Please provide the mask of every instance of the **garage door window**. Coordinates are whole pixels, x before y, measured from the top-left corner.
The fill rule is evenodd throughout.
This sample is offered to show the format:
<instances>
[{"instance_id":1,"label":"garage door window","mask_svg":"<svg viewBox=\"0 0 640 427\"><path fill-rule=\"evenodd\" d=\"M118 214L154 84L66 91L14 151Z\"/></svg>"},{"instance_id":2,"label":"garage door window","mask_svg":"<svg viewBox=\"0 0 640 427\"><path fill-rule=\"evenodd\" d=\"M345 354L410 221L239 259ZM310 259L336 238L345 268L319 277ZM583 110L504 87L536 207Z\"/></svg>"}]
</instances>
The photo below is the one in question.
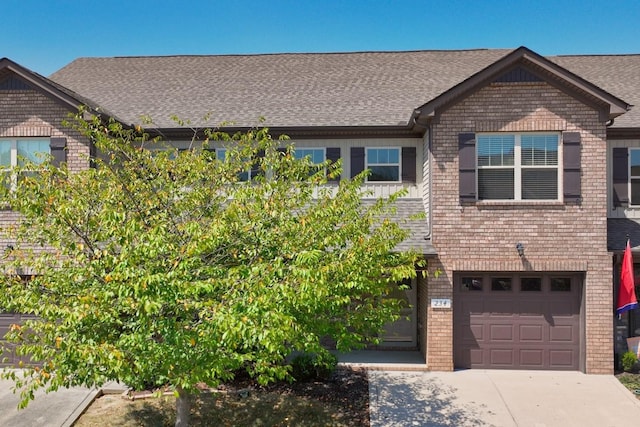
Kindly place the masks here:
<instances>
[{"instance_id":1,"label":"garage door window","mask_svg":"<svg viewBox=\"0 0 640 427\"><path fill-rule=\"evenodd\" d=\"M492 278L491 290L494 291L511 291L512 289L512 279L510 278Z\"/></svg>"},{"instance_id":2,"label":"garage door window","mask_svg":"<svg viewBox=\"0 0 640 427\"><path fill-rule=\"evenodd\" d=\"M482 291L483 288L482 283L482 278L480 277L464 277L463 276L461 284L462 282L461 290L464 291Z\"/></svg>"},{"instance_id":3,"label":"garage door window","mask_svg":"<svg viewBox=\"0 0 640 427\"><path fill-rule=\"evenodd\" d=\"M542 279L538 277L534 278L521 278L521 285L520 290L524 292L542 292Z\"/></svg>"},{"instance_id":4,"label":"garage door window","mask_svg":"<svg viewBox=\"0 0 640 427\"><path fill-rule=\"evenodd\" d=\"M571 279L569 278L552 278L550 279L551 285L551 291L554 292L570 292L571 290Z\"/></svg>"}]
</instances>

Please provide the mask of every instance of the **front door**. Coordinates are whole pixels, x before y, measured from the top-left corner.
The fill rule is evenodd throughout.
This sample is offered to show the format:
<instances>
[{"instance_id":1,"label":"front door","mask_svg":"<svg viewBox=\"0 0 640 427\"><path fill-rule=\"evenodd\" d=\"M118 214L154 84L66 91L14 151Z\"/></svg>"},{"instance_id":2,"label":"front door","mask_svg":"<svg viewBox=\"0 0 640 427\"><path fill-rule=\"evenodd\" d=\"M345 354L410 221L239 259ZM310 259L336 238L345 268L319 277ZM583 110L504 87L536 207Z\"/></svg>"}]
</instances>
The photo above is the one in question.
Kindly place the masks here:
<instances>
[{"instance_id":1,"label":"front door","mask_svg":"<svg viewBox=\"0 0 640 427\"><path fill-rule=\"evenodd\" d=\"M417 347L417 328L416 319L417 293L416 278L402 283L409 287L406 289L395 288L388 296L388 298L395 298L402 301L402 307L399 314L400 318L394 322L389 323L385 326L382 338L381 345L389 347Z\"/></svg>"}]
</instances>

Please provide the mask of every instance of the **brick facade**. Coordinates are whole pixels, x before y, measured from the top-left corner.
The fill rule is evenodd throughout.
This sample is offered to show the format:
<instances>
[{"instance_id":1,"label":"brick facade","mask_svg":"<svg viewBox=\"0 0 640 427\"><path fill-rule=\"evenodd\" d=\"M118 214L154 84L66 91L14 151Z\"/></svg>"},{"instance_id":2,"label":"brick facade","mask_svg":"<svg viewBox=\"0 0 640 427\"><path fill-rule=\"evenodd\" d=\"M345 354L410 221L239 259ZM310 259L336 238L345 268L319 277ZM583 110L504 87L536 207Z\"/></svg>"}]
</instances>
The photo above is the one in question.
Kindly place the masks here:
<instances>
[{"instance_id":1,"label":"brick facade","mask_svg":"<svg viewBox=\"0 0 640 427\"><path fill-rule=\"evenodd\" d=\"M67 164L71 170L79 170L88 168L89 144L83 136L63 126L62 123L72 110L37 91L27 90L0 90L0 138L19 137L65 137L67 141ZM5 210L0 212L0 228L4 229L17 221L19 216L14 212ZM4 236L0 236L0 250L13 243L7 240Z\"/></svg>"},{"instance_id":2,"label":"brick facade","mask_svg":"<svg viewBox=\"0 0 640 427\"><path fill-rule=\"evenodd\" d=\"M583 365L587 373L611 374L613 369L611 259L607 251L606 164L606 126L597 111L556 88L544 83L495 83L483 88L441 113L432 127L431 175L432 207L432 242L438 253L438 259L431 262L431 271L440 270L439 277L429 276L428 298L453 298L453 276L456 271L576 271L584 273L583 298L584 337L583 347L585 351ZM528 131L563 131L580 132L582 141L581 162L581 204L527 202L499 203L486 201L461 205L458 192L458 134L466 132L496 132L501 131L517 132ZM453 370L453 310L427 308L426 356L430 370ZM520 258L515 248L516 242L522 242L526 249L526 258Z\"/></svg>"}]
</instances>

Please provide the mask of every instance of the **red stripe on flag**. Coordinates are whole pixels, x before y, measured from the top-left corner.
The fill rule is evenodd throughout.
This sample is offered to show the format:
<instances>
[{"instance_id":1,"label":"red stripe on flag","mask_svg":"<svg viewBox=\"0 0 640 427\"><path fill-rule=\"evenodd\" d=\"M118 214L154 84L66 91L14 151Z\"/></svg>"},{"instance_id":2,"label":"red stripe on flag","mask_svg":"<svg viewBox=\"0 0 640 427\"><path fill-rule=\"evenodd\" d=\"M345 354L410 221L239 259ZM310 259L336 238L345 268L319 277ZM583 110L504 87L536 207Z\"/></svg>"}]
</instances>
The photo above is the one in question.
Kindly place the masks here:
<instances>
[{"instance_id":1,"label":"red stripe on flag","mask_svg":"<svg viewBox=\"0 0 640 427\"><path fill-rule=\"evenodd\" d=\"M616 313L620 314L624 312L638 307L638 304L635 292L634 276L633 271L633 262L629 240L628 239L624 254L621 271L620 284L616 309Z\"/></svg>"}]
</instances>

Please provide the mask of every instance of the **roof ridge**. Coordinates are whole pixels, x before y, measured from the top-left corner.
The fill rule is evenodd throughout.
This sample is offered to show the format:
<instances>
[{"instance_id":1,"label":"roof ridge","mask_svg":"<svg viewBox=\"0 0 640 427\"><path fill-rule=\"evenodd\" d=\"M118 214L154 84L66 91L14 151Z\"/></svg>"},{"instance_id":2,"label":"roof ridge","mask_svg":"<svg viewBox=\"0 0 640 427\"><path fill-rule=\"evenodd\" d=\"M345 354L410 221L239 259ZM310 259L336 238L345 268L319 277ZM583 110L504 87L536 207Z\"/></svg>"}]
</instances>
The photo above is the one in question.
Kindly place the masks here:
<instances>
[{"instance_id":1,"label":"roof ridge","mask_svg":"<svg viewBox=\"0 0 640 427\"><path fill-rule=\"evenodd\" d=\"M563 58L567 57L568 58L574 58L597 57L610 57L614 56L617 57L636 56L640 56L640 53L608 53L604 54L568 54L556 55L552 55L546 56L550 58L554 57Z\"/></svg>"},{"instance_id":2,"label":"roof ridge","mask_svg":"<svg viewBox=\"0 0 640 427\"><path fill-rule=\"evenodd\" d=\"M485 52L492 51L497 52L515 50L512 48L470 48L468 49L423 49L401 50L364 50L344 51L322 52L271 52L249 53L231 53L209 54L177 54L155 55L127 55L105 56L90 56L78 57L74 60L87 59L135 59L139 58L143 59L150 58L200 58L223 57L271 56L322 55L343 55L366 54L394 54L427 53L445 53L468 52Z\"/></svg>"}]
</instances>

